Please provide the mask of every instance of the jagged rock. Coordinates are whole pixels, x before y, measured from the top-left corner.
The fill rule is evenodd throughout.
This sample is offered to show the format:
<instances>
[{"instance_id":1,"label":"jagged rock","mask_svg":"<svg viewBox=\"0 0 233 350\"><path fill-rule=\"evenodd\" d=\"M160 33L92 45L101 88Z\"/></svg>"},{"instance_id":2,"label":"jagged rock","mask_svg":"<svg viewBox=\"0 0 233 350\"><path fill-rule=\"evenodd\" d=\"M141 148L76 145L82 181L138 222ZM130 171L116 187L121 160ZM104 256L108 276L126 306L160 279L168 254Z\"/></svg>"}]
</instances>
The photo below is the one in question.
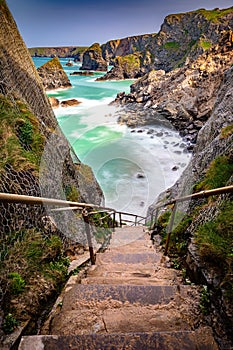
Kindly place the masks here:
<instances>
[{"instance_id":1,"label":"jagged rock","mask_svg":"<svg viewBox=\"0 0 233 350\"><path fill-rule=\"evenodd\" d=\"M83 59L83 63L81 69L82 70L104 71L107 71L108 64L107 63L103 58L102 55L102 51L100 46L99 43L94 43L89 49L84 52Z\"/></svg>"},{"instance_id":2,"label":"jagged rock","mask_svg":"<svg viewBox=\"0 0 233 350\"><path fill-rule=\"evenodd\" d=\"M60 103L59 100L54 97L49 97L49 101L53 109L54 108L58 108Z\"/></svg>"},{"instance_id":3,"label":"jagged rock","mask_svg":"<svg viewBox=\"0 0 233 350\"><path fill-rule=\"evenodd\" d=\"M62 88L68 88L72 86L60 62L58 58L56 57L46 63L42 66L37 69L38 73L41 79L45 89L48 90Z\"/></svg>"},{"instance_id":4,"label":"jagged rock","mask_svg":"<svg viewBox=\"0 0 233 350\"><path fill-rule=\"evenodd\" d=\"M79 105L81 102L75 99L71 99L67 100L61 102L61 107L70 107Z\"/></svg>"}]
</instances>

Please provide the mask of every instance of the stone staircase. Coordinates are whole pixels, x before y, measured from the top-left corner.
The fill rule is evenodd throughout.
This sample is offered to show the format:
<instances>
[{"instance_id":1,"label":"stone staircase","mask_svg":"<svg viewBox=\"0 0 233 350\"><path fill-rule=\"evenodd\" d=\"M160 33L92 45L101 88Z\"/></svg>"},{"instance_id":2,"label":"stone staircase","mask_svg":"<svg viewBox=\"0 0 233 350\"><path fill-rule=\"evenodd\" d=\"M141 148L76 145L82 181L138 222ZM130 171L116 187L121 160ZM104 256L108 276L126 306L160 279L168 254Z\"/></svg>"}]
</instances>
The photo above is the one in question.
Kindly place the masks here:
<instances>
[{"instance_id":1,"label":"stone staircase","mask_svg":"<svg viewBox=\"0 0 233 350\"><path fill-rule=\"evenodd\" d=\"M108 249L103 253L97 254L96 265L89 268L81 280L79 276L72 276L69 281L53 313L42 331L45 335L23 337L19 346L19 350L74 350L109 349L168 350L217 350L218 347L213 338L211 329L204 324L199 307L199 291L197 287L182 285L180 273L170 268L168 260L164 258L157 245L152 246L149 236L142 227L126 227L122 229L116 229Z\"/></svg>"}]
</instances>

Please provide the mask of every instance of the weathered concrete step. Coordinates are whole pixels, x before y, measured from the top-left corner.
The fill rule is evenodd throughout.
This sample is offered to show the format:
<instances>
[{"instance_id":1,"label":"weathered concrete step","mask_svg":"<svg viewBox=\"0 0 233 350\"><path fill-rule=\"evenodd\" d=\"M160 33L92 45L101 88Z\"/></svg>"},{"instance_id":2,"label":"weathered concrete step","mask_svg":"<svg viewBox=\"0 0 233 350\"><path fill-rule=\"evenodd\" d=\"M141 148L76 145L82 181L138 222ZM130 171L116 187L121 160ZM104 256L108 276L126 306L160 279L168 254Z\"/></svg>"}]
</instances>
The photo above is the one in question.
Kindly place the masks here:
<instances>
[{"instance_id":1,"label":"weathered concrete step","mask_svg":"<svg viewBox=\"0 0 233 350\"><path fill-rule=\"evenodd\" d=\"M70 335L64 336L57 336L53 335L49 336L33 336L23 337L18 350L94 350L98 349L105 350L121 350L125 349L130 350L217 350L218 348L209 329L202 329L202 332L190 332L186 331L176 332L141 333L117 334L101 334L79 335L74 336Z\"/></svg>"},{"instance_id":2,"label":"weathered concrete step","mask_svg":"<svg viewBox=\"0 0 233 350\"><path fill-rule=\"evenodd\" d=\"M161 279L153 277L147 277L147 274L141 274L141 276L140 276L135 273L135 278L132 274L131 278L130 276L126 277L96 277L89 277L85 278L80 282L83 284L103 284L120 285L118 284L125 285L123 284L130 285L142 285L146 286L149 285L156 286L154 285L161 286L165 286L169 285L169 281L170 285L174 285L173 281L170 281Z\"/></svg>"},{"instance_id":3,"label":"weathered concrete step","mask_svg":"<svg viewBox=\"0 0 233 350\"><path fill-rule=\"evenodd\" d=\"M100 301L108 299L116 300L121 302L138 303L141 305L147 305L164 304L169 303L174 296L177 292L177 286L156 286L146 285L148 286L140 285L113 285L99 284L93 285L78 284L73 286L73 288L66 292L65 297L63 301L63 305L66 309L66 310L72 307L72 302L75 300L85 300L86 302L93 301Z\"/></svg>"}]
</instances>

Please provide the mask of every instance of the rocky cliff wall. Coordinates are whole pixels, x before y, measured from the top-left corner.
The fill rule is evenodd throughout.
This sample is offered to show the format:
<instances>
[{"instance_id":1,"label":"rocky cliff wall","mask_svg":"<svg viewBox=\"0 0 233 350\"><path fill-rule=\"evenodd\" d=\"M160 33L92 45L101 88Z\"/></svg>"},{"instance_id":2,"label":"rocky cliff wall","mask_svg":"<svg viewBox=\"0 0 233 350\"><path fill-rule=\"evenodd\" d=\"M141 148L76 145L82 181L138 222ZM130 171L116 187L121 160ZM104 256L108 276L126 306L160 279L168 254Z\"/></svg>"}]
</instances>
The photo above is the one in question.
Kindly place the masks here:
<instances>
[{"instance_id":1,"label":"rocky cliff wall","mask_svg":"<svg viewBox=\"0 0 233 350\"><path fill-rule=\"evenodd\" d=\"M211 197L207 200L202 199L177 204L177 213L170 244L170 256L180 263L184 270L189 272L188 276L194 281L205 285L208 301L203 306L203 311L207 316L207 320L214 329L216 338L221 349L230 349L233 343L232 332L233 321L232 266L233 261L231 253L233 224L232 220L233 206L232 195L227 194L222 196ZM149 210L150 213L155 205L166 200L179 197L203 190L232 185L233 181L233 70L232 67L225 71L217 91L213 109L208 120L199 132L191 161L176 184L159 197Z\"/></svg>"},{"instance_id":2,"label":"rocky cliff wall","mask_svg":"<svg viewBox=\"0 0 233 350\"><path fill-rule=\"evenodd\" d=\"M119 95L116 101L126 106L131 105L135 108L142 107L149 111L140 118L138 116L136 121L133 116L129 116L120 122L125 122L129 125L137 123L153 123L149 112L152 109L156 119L156 114L164 116L177 128L185 139L191 143L195 143L198 132L209 118L216 100L216 96L223 77L224 72L233 64L233 37L231 31L224 31L217 45L212 47L201 55L195 60L191 60L183 67L167 73L162 70L157 71L153 70L131 85L131 93L127 95L123 94Z\"/></svg>"},{"instance_id":3,"label":"rocky cliff wall","mask_svg":"<svg viewBox=\"0 0 233 350\"><path fill-rule=\"evenodd\" d=\"M5 0L0 0L0 7L0 146L1 150L0 159L0 192L64 199L75 201L99 204L103 201L102 192L89 167L81 164L59 127L50 105L39 76L28 51L19 33L15 22L8 9ZM11 333L18 325L22 326L36 316L42 305L46 305L51 295L56 295L60 285L66 277L67 269L67 262L64 256L64 248L71 243L86 246L87 242L84 224L80 217L69 211L60 213L52 212L50 207L0 203L0 257L1 261L0 286L0 343L4 338L6 333Z\"/></svg>"}]
</instances>

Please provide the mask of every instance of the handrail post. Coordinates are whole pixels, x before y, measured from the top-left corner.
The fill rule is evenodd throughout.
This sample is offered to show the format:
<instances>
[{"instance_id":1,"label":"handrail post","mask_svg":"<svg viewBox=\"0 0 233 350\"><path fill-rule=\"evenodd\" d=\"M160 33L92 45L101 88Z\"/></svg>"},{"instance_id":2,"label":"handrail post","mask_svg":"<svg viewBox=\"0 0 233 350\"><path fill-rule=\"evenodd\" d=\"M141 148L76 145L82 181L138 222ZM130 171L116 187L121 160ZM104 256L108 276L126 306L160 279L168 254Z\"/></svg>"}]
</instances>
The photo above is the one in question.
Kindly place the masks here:
<instances>
[{"instance_id":1,"label":"handrail post","mask_svg":"<svg viewBox=\"0 0 233 350\"><path fill-rule=\"evenodd\" d=\"M116 216L116 214L117 213L113 212L113 219L111 220L113 220L112 224L113 232L115 232Z\"/></svg>"},{"instance_id":2,"label":"handrail post","mask_svg":"<svg viewBox=\"0 0 233 350\"><path fill-rule=\"evenodd\" d=\"M172 213L171 218L169 224L167 228L167 236L165 248L164 255L167 255L169 246L170 239L171 235L174 222L176 210L177 207L176 202L175 202L172 208Z\"/></svg>"},{"instance_id":3,"label":"handrail post","mask_svg":"<svg viewBox=\"0 0 233 350\"><path fill-rule=\"evenodd\" d=\"M95 257L94 250L92 244L90 228L89 218L88 216L88 212L85 208L82 212L83 220L84 218L85 228L89 249L91 264L94 265L95 265Z\"/></svg>"},{"instance_id":4,"label":"handrail post","mask_svg":"<svg viewBox=\"0 0 233 350\"><path fill-rule=\"evenodd\" d=\"M135 217L135 226L137 226L137 214Z\"/></svg>"},{"instance_id":5,"label":"handrail post","mask_svg":"<svg viewBox=\"0 0 233 350\"><path fill-rule=\"evenodd\" d=\"M157 223L158 216L159 212L159 208L157 208L155 212L155 215L152 214L151 224L150 229L153 230L154 230ZM153 212L154 214L154 209ZM154 223L153 221L154 219Z\"/></svg>"},{"instance_id":6,"label":"handrail post","mask_svg":"<svg viewBox=\"0 0 233 350\"><path fill-rule=\"evenodd\" d=\"M122 217L120 212L119 215L120 227L122 227Z\"/></svg>"}]
</instances>

